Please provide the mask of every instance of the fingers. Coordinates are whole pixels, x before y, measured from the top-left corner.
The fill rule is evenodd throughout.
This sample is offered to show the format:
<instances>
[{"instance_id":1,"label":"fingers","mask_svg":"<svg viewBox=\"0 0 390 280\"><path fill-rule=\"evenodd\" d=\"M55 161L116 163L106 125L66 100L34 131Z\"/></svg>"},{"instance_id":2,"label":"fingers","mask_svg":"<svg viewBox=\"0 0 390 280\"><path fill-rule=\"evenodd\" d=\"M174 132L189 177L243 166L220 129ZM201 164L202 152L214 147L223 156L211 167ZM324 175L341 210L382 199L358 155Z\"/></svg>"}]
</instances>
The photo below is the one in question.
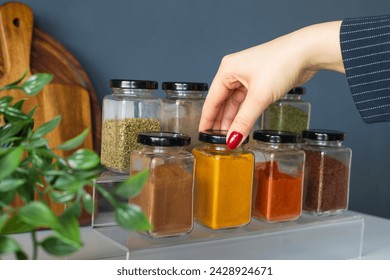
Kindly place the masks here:
<instances>
[{"instance_id":1,"label":"fingers","mask_svg":"<svg viewBox=\"0 0 390 280\"><path fill-rule=\"evenodd\" d=\"M225 86L219 74L217 73L210 87L207 97L203 106L202 113L199 125L199 132L208 129L215 128L214 124L216 123L218 119L221 120L224 108L225 101L229 97L231 90Z\"/></svg>"},{"instance_id":2,"label":"fingers","mask_svg":"<svg viewBox=\"0 0 390 280\"><path fill-rule=\"evenodd\" d=\"M233 150L239 146L246 139L255 123L261 114L267 107L272 101L268 99L264 93L262 96L261 92L250 88L247 94L245 99L242 103L228 131L227 138L227 144L228 148Z\"/></svg>"}]
</instances>

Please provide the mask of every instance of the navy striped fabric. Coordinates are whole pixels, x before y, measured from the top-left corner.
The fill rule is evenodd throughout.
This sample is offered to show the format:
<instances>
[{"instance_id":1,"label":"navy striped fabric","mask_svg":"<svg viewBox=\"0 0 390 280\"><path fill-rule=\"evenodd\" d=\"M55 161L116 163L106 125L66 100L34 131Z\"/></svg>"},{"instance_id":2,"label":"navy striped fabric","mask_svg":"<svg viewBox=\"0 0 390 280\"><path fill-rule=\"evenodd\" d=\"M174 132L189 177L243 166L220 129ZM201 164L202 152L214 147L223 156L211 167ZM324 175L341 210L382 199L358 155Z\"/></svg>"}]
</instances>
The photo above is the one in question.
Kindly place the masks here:
<instances>
[{"instance_id":1,"label":"navy striped fabric","mask_svg":"<svg viewBox=\"0 0 390 280\"><path fill-rule=\"evenodd\" d=\"M390 15L384 15L384 16L353 18L344 19L341 26L340 35L340 41L344 65L348 82L357 108L362 117L363 121L367 123L390 121Z\"/></svg>"}]
</instances>

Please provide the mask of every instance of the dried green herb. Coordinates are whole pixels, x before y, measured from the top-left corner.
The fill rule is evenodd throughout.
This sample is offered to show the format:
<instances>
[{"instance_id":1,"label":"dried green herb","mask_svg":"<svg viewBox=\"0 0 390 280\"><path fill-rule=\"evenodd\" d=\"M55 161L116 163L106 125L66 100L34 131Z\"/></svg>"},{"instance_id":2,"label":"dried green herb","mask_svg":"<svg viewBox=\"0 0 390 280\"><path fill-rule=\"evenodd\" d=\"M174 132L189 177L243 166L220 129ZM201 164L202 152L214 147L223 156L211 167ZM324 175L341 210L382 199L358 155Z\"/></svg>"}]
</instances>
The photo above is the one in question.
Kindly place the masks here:
<instances>
[{"instance_id":1,"label":"dried green herb","mask_svg":"<svg viewBox=\"0 0 390 280\"><path fill-rule=\"evenodd\" d=\"M123 173L129 173L130 161L130 155L132 151L140 148L140 144L137 143L137 137L140 132L155 131L160 131L160 123L158 119L150 118L125 118L127 119L115 120L107 120L103 121L102 130L101 159L101 163L110 170Z\"/></svg>"},{"instance_id":2,"label":"dried green herb","mask_svg":"<svg viewBox=\"0 0 390 280\"><path fill-rule=\"evenodd\" d=\"M263 115L263 129L288 131L298 133L300 134L303 130L308 129L309 115L304 111L300 110L300 109L290 105L285 105L273 104L267 108Z\"/></svg>"}]
</instances>

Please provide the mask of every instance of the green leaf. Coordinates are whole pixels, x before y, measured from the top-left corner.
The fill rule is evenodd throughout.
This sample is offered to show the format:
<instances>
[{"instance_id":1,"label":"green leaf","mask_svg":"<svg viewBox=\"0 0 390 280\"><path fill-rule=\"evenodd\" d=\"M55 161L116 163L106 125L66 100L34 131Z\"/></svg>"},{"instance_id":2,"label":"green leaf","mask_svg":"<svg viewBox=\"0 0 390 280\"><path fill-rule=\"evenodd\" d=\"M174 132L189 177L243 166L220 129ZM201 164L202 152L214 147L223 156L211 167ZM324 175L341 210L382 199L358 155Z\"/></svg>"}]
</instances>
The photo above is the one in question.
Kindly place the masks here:
<instances>
[{"instance_id":1,"label":"green leaf","mask_svg":"<svg viewBox=\"0 0 390 280\"><path fill-rule=\"evenodd\" d=\"M18 260L27 260L28 258L28 257L25 252L24 252L20 250L21 251L17 251L15 254Z\"/></svg>"},{"instance_id":2,"label":"green leaf","mask_svg":"<svg viewBox=\"0 0 390 280\"><path fill-rule=\"evenodd\" d=\"M8 205L14 201L16 196L17 192L16 190L11 190L1 194L0 196L0 200L3 204Z\"/></svg>"},{"instance_id":3,"label":"green leaf","mask_svg":"<svg viewBox=\"0 0 390 280\"><path fill-rule=\"evenodd\" d=\"M58 203L59 203L63 204L73 200L75 198L76 194L73 192L61 192L53 191L49 193L51 198L52 198L53 202Z\"/></svg>"},{"instance_id":4,"label":"green leaf","mask_svg":"<svg viewBox=\"0 0 390 280\"><path fill-rule=\"evenodd\" d=\"M117 208L116 207L115 213L116 219L119 224L120 225L125 228L128 229L140 231L144 230L148 230L152 227L151 226L146 216L141 209L137 205L133 204L124 204Z\"/></svg>"},{"instance_id":5,"label":"green leaf","mask_svg":"<svg viewBox=\"0 0 390 280\"><path fill-rule=\"evenodd\" d=\"M18 110L22 110L23 105L25 101L25 99L22 99L18 101L14 104L13 105L12 107L18 109Z\"/></svg>"},{"instance_id":6,"label":"green leaf","mask_svg":"<svg viewBox=\"0 0 390 280\"><path fill-rule=\"evenodd\" d=\"M19 187L25 183L26 181L23 179L5 179L0 181L0 192L6 192L17 189Z\"/></svg>"},{"instance_id":7,"label":"green leaf","mask_svg":"<svg viewBox=\"0 0 390 280\"><path fill-rule=\"evenodd\" d=\"M34 148L35 151L35 148L39 148L44 147L48 145L48 140L44 138L32 138L30 142L28 143L28 147L30 148Z\"/></svg>"},{"instance_id":8,"label":"green leaf","mask_svg":"<svg viewBox=\"0 0 390 280\"><path fill-rule=\"evenodd\" d=\"M80 203L81 202L77 201L75 202L69 206L68 205L65 211L62 215L69 215L75 217L79 217L81 214L82 209L81 208Z\"/></svg>"},{"instance_id":9,"label":"green leaf","mask_svg":"<svg viewBox=\"0 0 390 280\"><path fill-rule=\"evenodd\" d=\"M4 141L4 140L8 138L16 135L26 127L30 122L30 120L26 121L25 121L8 124L1 129L0 130L0 140Z\"/></svg>"},{"instance_id":10,"label":"green leaf","mask_svg":"<svg viewBox=\"0 0 390 280\"><path fill-rule=\"evenodd\" d=\"M79 146L83 143L85 139L88 136L89 130L87 127L82 133L75 137L67 141L56 147L56 149L62 150L64 151L68 151L78 147Z\"/></svg>"},{"instance_id":11,"label":"green leaf","mask_svg":"<svg viewBox=\"0 0 390 280\"><path fill-rule=\"evenodd\" d=\"M78 170L89 170L98 166L100 162L99 156L94 152L90 150L84 149L79 149L74 153L67 158L69 166L73 169Z\"/></svg>"},{"instance_id":12,"label":"green leaf","mask_svg":"<svg viewBox=\"0 0 390 280\"><path fill-rule=\"evenodd\" d=\"M81 245L80 232L79 224L78 221L77 217L74 216L72 212L66 212L66 211L60 216L59 221L59 223L53 230L56 236L64 242L76 247Z\"/></svg>"},{"instance_id":13,"label":"green leaf","mask_svg":"<svg viewBox=\"0 0 390 280\"><path fill-rule=\"evenodd\" d=\"M83 205L86 211L90 214L92 214L94 209L94 202L91 195L89 193L85 192L84 191L82 197L83 201Z\"/></svg>"},{"instance_id":14,"label":"green leaf","mask_svg":"<svg viewBox=\"0 0 390 280\"><path fill-rule=\"evenodd\" d=\"M5 108L0 110L0 114L2 112L7 120L11 120L15 122L20 121L27 120L31 119L21 111L19 109L11 107L7 107Z\"/></svg>"},{"instance_id":15,"label":"green leaf","mask_svg":"<svg viewBox=\"0 0 390 280\"><path fill-rule=\"evenodd\" d=\"M24 91L27 95L31 96L36 94L42 90L45 85L49 83L52 79L53 75L46 73L38 73L31 76L21 85L20 89Z\"/></svg>"},{"instance_id":16,"label":"green leaf","mask_svg":"<svg viewBox=\"0 0 390 280\"><path fill-rule=\"evenodd\" d=\"M56 237L49 237L47 238L41 242L41 246L42 246L44 250L50 254L57 256L63 256L68 255L77 251L81 246L82 245L79 245L75 246L62 241L62 240Z\"/></svg>"},{"instance_id":17,"label":"green leaf","mask_svg":"<svg viewBox=\"0 0 390 280\"><path fill-rule=\"evenodd\" d=\"M14 99L10 96L4 96L0 98L0 107L2 107L7 105Z\"/></svg>"},{"instance_id":18,"label":"green leaf","mask_svg":"<svg viewBox=\"0 0 390 280\"><path fill-rule=\"evenodd\" d=\"M54 189L59 190L70 192L75 192L82 188L83 188L84 184L85 186L84 182L71 177L61 177L57 179L57 181L52 186Z\"/></svg>"},{"instance_id":19,"label":"green leaf","mask_svg":"<svg viewBox=\"0 0 390 280\"><path fill-rule=\"evenodd\" d=\"M19 209L19 215L22 221L33 226L38 227L48 227L52 228L58 226L58 219L50 208L45 204L39 201L34 201Z\"/></svg>"},{"instance_id":20,"label":"green leaf","mask_svg":"<svg viewBox=\"0 0 390 280\"><path fill-rule=\"evenodd\" d=\"M10 216L7 214L1 214L0 217L0 234L1 232L3 227L6 223Z\"/></svg>"},{"instance_id":21,"label":"green leaf","mask_svg":"<svg viewBox=\"0 0 390 280\"><path fill-rule=\"evenodd\" d=\"M22 157L24 150L22 147L17 147L15 148L11 148L7 154L2 156L0 159L0 171L1 169L0 176L0 180L4 179L5 178L14 172L19 165L22 160Z\"/></svg>"},{"instance_id":22,"label":"green leaf","mask_svg":"<svg viewBox=\"0 0 390 280\"><path fill-rule=\"evenodd\" d=\"M18 251L20 251L21 248L19 244L14 239L7 236L0 236L0 255L3 254L10 253L14 253Z\"/></svg>"},{"instance_id":23,"label":"green leaf","mask_svg":"<svg viewBox=\"0 0 390 280\"><path fill-rule=\"evenodd\" d=\"M35 130L32 137L35 138L40 138L42 137L57 127L61 120L61 116L58 116L53 119L45 123Z\"/></svg>"},{"instance_id":24,"label":"green leaf","mask_svg":"<svg viewBox=\"0 0 390 280\"><path fill-rule=\"evenodd\" d=\"M4 225L0 232L2 234L6 234L19 233L28 232L32 231L35 227L25 223L26 222L22 221L19 215L15 215L8 219L8 220Z\"/></svg>"},{"instance_id":25,"label":"green leaf","mask_svg":"<svg viewBox=\"0 0 390 280\"><path fill-rule=\"evenodd\" d=\"M117 186L114 191L114 193L120 196L125 198L134 197L138 195L142 189L146 182L148 178L148 171L146 168L144 171L140 172L135 175L131 176L126 180L117 185Z\"/></svg>"}]
</instances>

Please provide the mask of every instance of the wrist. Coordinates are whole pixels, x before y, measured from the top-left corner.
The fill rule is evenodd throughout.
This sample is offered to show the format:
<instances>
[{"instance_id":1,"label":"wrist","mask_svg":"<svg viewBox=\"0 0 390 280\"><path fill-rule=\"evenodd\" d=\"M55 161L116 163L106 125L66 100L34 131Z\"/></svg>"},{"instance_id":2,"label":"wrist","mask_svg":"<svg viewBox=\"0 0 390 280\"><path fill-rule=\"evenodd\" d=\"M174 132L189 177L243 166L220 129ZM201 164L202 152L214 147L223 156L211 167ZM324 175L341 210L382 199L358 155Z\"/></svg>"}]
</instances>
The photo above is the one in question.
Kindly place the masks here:
<instances>
[{"instance_id":1,"label":"wrist","mask_svg":"<svg viewBox=\"0 0 390 280\"><path fill-rule=\"evenodd\" d=\"M303 49L304 54L306 58L306 65L308 69L317 70L330 70L345 73L340 46L340 33L341 21L332 21L334 22L329 22L312 25L304 28L298 31L303 36L302 41L307 43Z\"/></svg>"}]
</instances>

